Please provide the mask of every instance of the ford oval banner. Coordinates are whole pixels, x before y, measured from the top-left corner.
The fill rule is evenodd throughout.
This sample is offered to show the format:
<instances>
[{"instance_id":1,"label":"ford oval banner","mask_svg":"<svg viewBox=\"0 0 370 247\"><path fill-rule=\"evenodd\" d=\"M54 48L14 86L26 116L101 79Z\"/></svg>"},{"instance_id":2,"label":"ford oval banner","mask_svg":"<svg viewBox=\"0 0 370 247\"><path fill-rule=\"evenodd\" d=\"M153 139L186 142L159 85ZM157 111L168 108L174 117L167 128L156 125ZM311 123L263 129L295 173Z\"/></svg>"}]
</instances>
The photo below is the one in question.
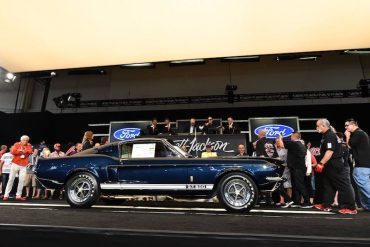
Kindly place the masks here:
<instances>
[{"instance_id":1,"label":"ford oval banner","mask_svg":"<svg viewBox=\"0 0 370 247\"><path fill-rule=\"evenodd\" d=\"M125 122L110 122L110 129L109 138L110 142L126 140L130 140L138 137L142 135L146 128L150 123L150 121L129 121Z\"/></svg>"},{"instance_id":2,"label":"ford oval banner","mask_svg":"<svg viewBox=\"0 0 370 247\"><path fill-rule=\"evenodd\" d=\"M298 117L277 117L275 118L249 118L250 140L253 142L258 139L258 132L263 129L266 131L266 138L270 139L274 139L281 135L285 138L290 137L294 131L299 131Z\"/></svg>"},{"instance_id":3,"label":"ford oval banner","mask_svg":"<svg viewBox=\"0 0 370 247\"><path fill-rule=\"evenodd\" d=\"M113 133L114 138L120 140L130 140L135 138L139 136L140 136L141 130L142 129L136 128L123 128L118 130Z\"/></svg>"}]
</instances>

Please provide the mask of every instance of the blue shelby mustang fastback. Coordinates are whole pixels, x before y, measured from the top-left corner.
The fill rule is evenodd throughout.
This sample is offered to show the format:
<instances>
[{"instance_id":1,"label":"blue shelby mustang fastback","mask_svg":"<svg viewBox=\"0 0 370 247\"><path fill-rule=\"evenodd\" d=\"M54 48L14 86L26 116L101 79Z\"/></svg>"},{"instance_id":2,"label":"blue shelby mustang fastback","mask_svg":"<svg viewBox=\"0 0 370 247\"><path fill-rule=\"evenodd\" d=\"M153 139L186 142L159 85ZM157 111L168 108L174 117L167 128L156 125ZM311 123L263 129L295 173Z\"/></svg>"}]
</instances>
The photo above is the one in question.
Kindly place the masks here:
<instances>
[{"instance_id":1,"label":"blue shelby mustang fastback","mask_svg":"<svg viewBox=\"0 0 370 247\"><path fill-rule=\"evenodd\" d=\"M279 186L284 168L281 161L276 159L248 157L224 157L207 159L193 158L176 146L164 139L150 138L141 138L132 140L113 143L102 146L98 148L93 148L71 156L60 158L40 159L34 170L39 181L46 187L52 189L60 189L64 187L67 201L72 207L87 208L93 206L101 196L134 195L162 195L212 198L216 196L226 209L231 212L247 212L256 204L259 192L269 192L274 190Z\"/></svg>"}]
</instances>

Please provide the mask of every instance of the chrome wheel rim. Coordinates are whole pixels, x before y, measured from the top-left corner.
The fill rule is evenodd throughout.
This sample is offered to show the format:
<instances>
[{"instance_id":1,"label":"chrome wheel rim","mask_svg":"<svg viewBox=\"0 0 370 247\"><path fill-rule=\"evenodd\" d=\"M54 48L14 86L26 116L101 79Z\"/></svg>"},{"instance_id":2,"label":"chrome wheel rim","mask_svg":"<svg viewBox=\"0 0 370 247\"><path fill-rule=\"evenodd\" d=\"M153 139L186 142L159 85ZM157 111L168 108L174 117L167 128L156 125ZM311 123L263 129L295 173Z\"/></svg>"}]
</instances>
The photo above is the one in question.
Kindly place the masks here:
<instances>
[{"instance_id":1,"label":"chrome wheel rim","mask_svg":"<svg viewBox=\"0 0 370 247\"><path fill-rule=\"evenodd\" d=\"M85 201L92 195L93 189L91 182L86 178L78 178L72 183L68 191L70 197L69 198L73 201L77 203L80 203Z\"/></svg>"},{"instance_id":2,"label":"chrome wheel rim","mask_svg":"<svg viewBox=\"0 0 370 247\"><path fill-rule=\"evenodd\" d=\"M238 179L232 179L225 185L224 194L224 196L228 204L233 207L238 208L242 208L250 204L250 200L252 196L252 192L250 187L244 180Z\"/></svg>"}]
</instances>

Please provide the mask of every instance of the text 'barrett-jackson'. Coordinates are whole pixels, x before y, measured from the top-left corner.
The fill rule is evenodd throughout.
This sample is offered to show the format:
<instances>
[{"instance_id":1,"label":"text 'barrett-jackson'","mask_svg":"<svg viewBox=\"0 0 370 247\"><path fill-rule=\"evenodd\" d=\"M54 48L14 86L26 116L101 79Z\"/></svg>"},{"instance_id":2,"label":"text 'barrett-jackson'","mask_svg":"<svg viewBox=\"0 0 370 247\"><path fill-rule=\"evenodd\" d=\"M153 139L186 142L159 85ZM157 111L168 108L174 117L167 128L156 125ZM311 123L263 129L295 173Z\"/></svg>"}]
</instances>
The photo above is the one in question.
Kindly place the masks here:
<instances>
[{"instance_id":1,"label":"text 'barrett-jackson'","mask_svg":"<svg viewBox=\"0 0 370 247\"><path fill-rule=\"evenodd\" d=\"M265 125L257 127L254 131L254 132L257 136L259 131L264 129L266 132L266 138L273 139L277 138L280 134L281 136L282 134L283 138L291 136L294 131L294 129L288 126L279 124L267 124L269 125Z\"/></svg>"},{"instance_id":2,"label":"text 'barrett-jackson'","mask_svg":"<svg viewBox=\"0 0 370 247\"><path fill-rule=\"evenodd\" d=\"M124 129L120 129L114 132L114 137L118 140L130 140L135 138L139 136L140 136L140 131L142 131L138 128L122 128Z\"/></svg>"}]
</instances>

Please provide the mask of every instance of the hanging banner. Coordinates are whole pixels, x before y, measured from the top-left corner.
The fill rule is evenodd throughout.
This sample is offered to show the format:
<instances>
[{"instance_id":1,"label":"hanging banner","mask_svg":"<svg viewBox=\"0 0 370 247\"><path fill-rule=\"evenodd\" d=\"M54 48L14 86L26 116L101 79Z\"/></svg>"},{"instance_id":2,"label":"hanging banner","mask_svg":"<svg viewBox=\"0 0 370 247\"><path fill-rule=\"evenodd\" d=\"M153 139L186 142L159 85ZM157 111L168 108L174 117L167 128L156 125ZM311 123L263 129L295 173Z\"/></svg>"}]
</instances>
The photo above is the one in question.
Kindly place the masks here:
<instances>
[{"instance_id":1,"label":"hanging banner","mask_svg":"<svg viewBox=\"0 0 370 247\"><path fill-rule=\"evenodd\" d=\"M196 135L198 136L192 135L180 135L166 136L167 139L172 141L179 147L185 146L190 154L194 156L200 157L202 152L206 151L206 145L212 145L212 151L217 153L218 156L236 156L238 149L238 145L243 144L245 147L246 143L246 134L236 134L234 135Z\"/></svg>"},{"instance_id":2,"label":"hanging banner","mask_svg":"<svg viewBox=\"0 0 370 247\"><path fill-rule=\"evenodd\" d=\"M258 139L258 132L263 129L266 131L266 139L274 139L281 135L285 138L290 137L294 131L299 131L299 124L298 117L273 117L269 118L249 118L249 139L252 143Z\"/></svg>"}]
</instances>

